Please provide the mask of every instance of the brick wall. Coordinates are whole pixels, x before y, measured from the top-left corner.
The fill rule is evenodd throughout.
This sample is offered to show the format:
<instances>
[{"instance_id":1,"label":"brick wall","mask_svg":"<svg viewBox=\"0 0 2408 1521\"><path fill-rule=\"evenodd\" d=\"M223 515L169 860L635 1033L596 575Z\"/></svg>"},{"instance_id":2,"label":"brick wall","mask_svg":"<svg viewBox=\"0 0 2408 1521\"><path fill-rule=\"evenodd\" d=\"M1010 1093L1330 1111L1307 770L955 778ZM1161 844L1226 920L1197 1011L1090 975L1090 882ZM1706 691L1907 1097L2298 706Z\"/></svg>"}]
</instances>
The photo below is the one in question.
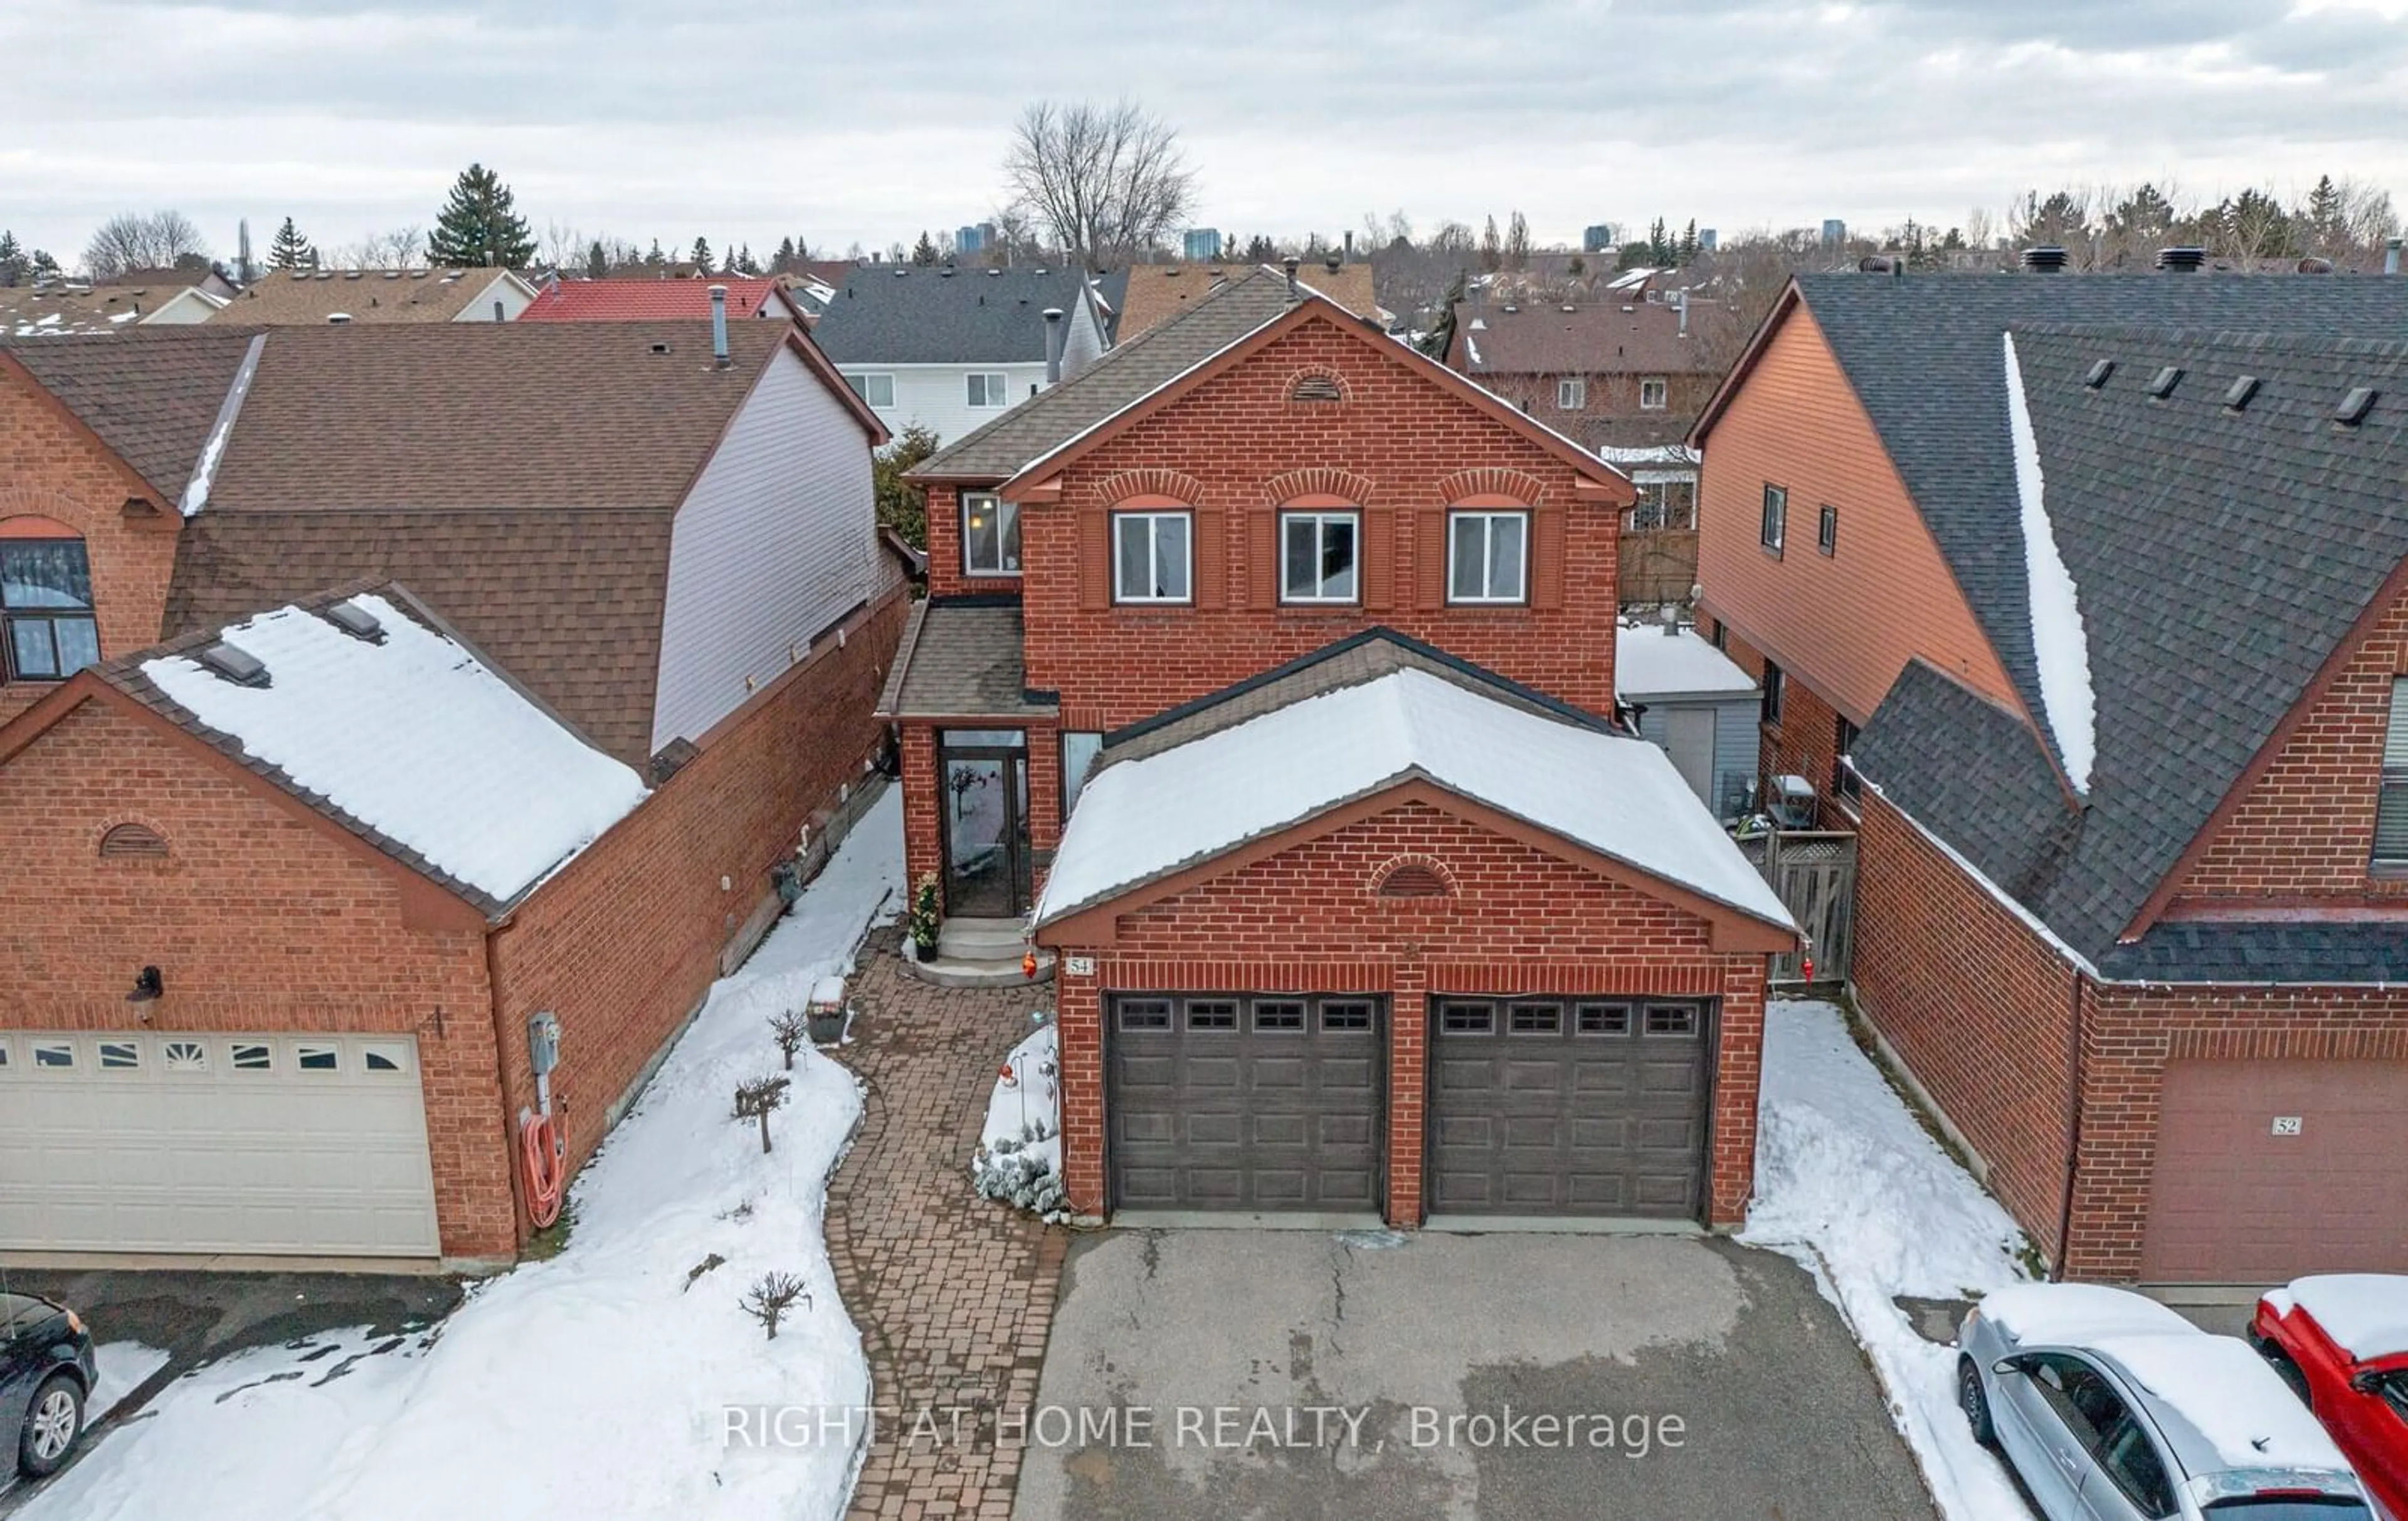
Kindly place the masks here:
<instances>
[{"instance_id":1,"label":"brick wall","mask_svg":"<svg viewBox=\"0 0 2408 1521\"><path fill-rule=\"evenodd\" d=\"M443 1252L452 1257L507 1256L515 1245L513 1204L487 987L483 927L463 905L450 928L417 928L396 870L346 844L151 724L94 701L82 704L0 769L0 900L12 908L0 925L0 954L10 972L0 991L0 1026L122 1030L148 1013L147 1027L165 1031L390 1033L417 1038ZM100 858L100 836L125 822L145 823L168 841L165 860ZM143 964L162 968L165 996L138 1012L123 997Z\"/></svg>"},{"instance_id":2,"label":"brick wall","mask_svg":"<svg viewBox=\"0 0 2408 1521\"><path fill-rule=\"evenodd\" d=\"M1473 378L1484 387L1503 397L1532 418L1592 449L1624 441L1630 423L1645 423L1661 427L1667 441L1677 442L1686 427L1709 404L1723 377L1719 374L1672 374L1661 377L1668 380L1668 406L1645 410L1640 406L1640 374L1540 374L1481 373ZM1584 379L1584 406L1570 409L1559 408L1559 381L1568 379Z\"/></svg>"},{"instance_id":3,"label":"brick wall","mask_svg":"<svg viewBox=\"0 0 2408 1521\"><path fill-rule=\"evenodd\" d=\"M966 575L963 567L963 540L960 498L962 489L953 484L934 483L926 487L926 521L928 561L927 594L933 597L967 595L1013 595L1021 592L1022 579L1017 575Z\"/></svg>"},{"instance_id":4,"label":"brick wall","mask_svg":"<svg viewBox=\"0 0 2408 1521\"><path fill-rule=\"evenodd\" d=\"M883 726L871 716L908 610L908 595L897 590L855 617L841 649L831 639L702 739L700 753L632 813L523 902L494 936L494 1015L506 1075L503 1109L509 1117L534 1102L524 1023L535 1012L552 1011L562 1022L561 1063L552 1082L572 1166L580 1165L602 1140L610 1113L721 972L721 952L771 895L770 868L793 854L805 823L832 804L838 786L859 783L884 741Z\"/></svg>"},{"instance_id":5,"label":"brick wall","mask_svg":"<svg viewBox=\"0 0 2408 1521\"><path fill-rule=\"evenodd\" d=\"M1988 1164L1987 1185L2046 1252L2058 1255L2071 1077L2071 1014L2077 971L1954 864L1895 808L1869 793L1860 833L1852 978L1861 1010L1897 1052L1948 1119Z\"/></svg>"},{"instance_id":6,"label":"brick wall","mask_svg":"<svg viewBox=\"0 0 2408 1521\"><path fill-rule=\"evenodd\" d=\"M1394 357L1325 325L1307 323L1104 443L1064 473L1062 502L1023 511L1028 683L1062 694L1065 728L1110 730L1226 686L1372 624L1385 624L1593 710L1610 710L1620 504L1573 502L1573 469L1503 423L1448 395ZM1530 606L1452 609L1443 604L1444 508L1482 490L1534 500ZM1198 592L1193 606L1151 609L1109 606L1108 509L1139 494L1172 496L1195 509ZM1306 494L1325 494L1363 507L1362 604L1330 609L1284 607L1277 603L1275 527L1278 506ZM1297 404L1285 399L1295 380L1308 373L1337 378L1347 398L1340 404ZM932 557L959 553L939 544L932 493Z\"/></svg>"},{"instance_id":7,"label":"brick wall","mask_svg":"<svg viewBox=\"0 0 2408 1521\"><path fill-rule=\"evenodd\" d=\"M2207 850L2183 879L2179 897L2212 911L2236 898L2357 898L2408 896L2408 879L2372 876L2370 868L2377 801L2393 680L2408 673L2408 598L2401 598L2378 619L2369 638L2280 748L2272 765L2214 834Z\"/></svg>"},{"instance_id":8,"label":"brick wall","mask_svg":"<svg viewBox=\"0 0 2408 1521\"><path fill-rule=\"evenodd\" d=\"M901 785L904 796L907 880L916 885L924 874L935 871L942 879L943 841L941 812L944 796L938 773L939 737L946 726L915 720L900 724ZM1045 870L1059 841L1063 824L1060 727L1050 724L1029 723L1016 725L1025 735L1028 796L1027 826L1037 890L1041 890Z\"/></svg>"},{"instance_id":9,"label":"brick wall","mask_svg":"<svg viewBox=\"0 0 2408 1521\"><path fill-rule=\"evenodd\" d=\"M1274 990L1383 992L1390 997L1389 1217L1400 1226L1420 1223L1426 1038L1423 1012L1427 994L1644 994L1720 998L1720 1037L1715 1069L1709 1216L1717 1225L1741 1222L1751 1188L1763 1005L1763 956L1713 953L1706 924L1681 910L1419 802L1408 802L1240 867L1119 917L1111 947L1061 947L1098 958L1096 976L1060 977L1056 1007L1061 1028L1066 1180L1076 1210L1100 1214L1106 1197L1101 1009L1104 989ZM1373 890L1389 868L1404 860L1432 864L1454 888L1445 898L1385 898Z\"/></svg>"},{"instance_id":10,"label":"brick wall","mask_svg":"<svg viewBox=\"0 0 2408 1521\"><path fill-rule=\"evenodd\" d=\"M1781 722L1759 725L1759 798L1770 797L1769 778L1783 774L1801 775L1813 783L1818 796L1818 826L1849 830L1857 826L1854 807L1835 795L1839 712L1808 681L1784 667ZM1761 685L1768 660L1734 629L1724 630L1727 655ZM1700 633L1711 639L1716 622L1710 617L1700 619Z\"/></svg>"},{"instance_id":11,"label":"brick wall","mask_svg":"<svg viewBox=\"0 0 2408 1521\"><path fill-rule=\"evenodd\" d=\"M43 517L61 523L83 538L91 566L102 655L105 659L147 646L158 640L180 520L172 502L160 504L158 516L129 519L123 509L128 498L152 495L139 478L65 419L54 402L12 371L0 367L0 522L22 516ZM0 722L6 721L52 689L48 682L0 682Z\"/></svg>"}]
</instances>

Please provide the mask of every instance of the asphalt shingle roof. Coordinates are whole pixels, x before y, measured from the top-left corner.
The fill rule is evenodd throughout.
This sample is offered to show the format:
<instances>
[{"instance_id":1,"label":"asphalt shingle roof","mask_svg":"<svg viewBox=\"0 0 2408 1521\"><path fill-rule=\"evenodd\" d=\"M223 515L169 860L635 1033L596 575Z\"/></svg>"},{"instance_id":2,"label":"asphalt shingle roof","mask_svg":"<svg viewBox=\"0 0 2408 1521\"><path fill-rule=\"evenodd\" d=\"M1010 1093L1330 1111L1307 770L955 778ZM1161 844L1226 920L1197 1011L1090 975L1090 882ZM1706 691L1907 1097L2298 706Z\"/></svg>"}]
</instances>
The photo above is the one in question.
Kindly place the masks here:
<instances>
[{"instance_id":1,"label":"asphalt shingle roof","mask_svg":"<svg viewBox=\"0 0 2408 1521\"><path fill-rule=\"evenodd\" d=\"M899 364L1043 363L1046 358L1045 309L1075 309L1083 276L1074 268L958 269L890 265L854 266L812 332L821 348L838 364ZM1114 286L1125 280L1104 277L1102 293L1108 304L1116 306Z\"/></svg>"},{"instance_id":2,"label":"asphalt shingle roof","mask_svg":"<svg viewBox=\"0 0 2408 1521\"><path fill-rule=\"evenodd\" d=\"M439 323L452 322L508 272L486 268L400 270L270 270L236 295L207 321L222 325L323 325L338 313L353 323Z\"/></svg>"},{"instance_id":3,"label":"asphalt shingle roof","mask_svg":"<svg viewBox=\"0 0 2408 1521\"><path fill-rule=\"evenodd\" d=\"M1051 716L1057 710L1054 705L1031 700L1025 689L1023 615L1020 605L924 602L915 604L878 711L885 717L938 718Z\"/></svg>"},{"instance_id":4,"label":"asphalt shingle roof","mask_svg":"<svg viewBox=\"0 0 2408 1521\"><path fill-rule=\"evenodd\" d=\"M2272 932L2272 926L2161 926L2132 948L2115 943L2408 550L2408 342L2080 325L2011 319L2056 539L2079 594L2097 712L2097 753L2086 805L2076 811L2037 743L2013 741L2005 714L1922 667L1910 667L1875 714L1856 750L1858 768L1912 814L1964 854L2101 969L2177 981L2243 973L2251 980L2357 980L2382 962L2356 932ZM1951 562L1986 567L1985 594L2001 622L2011 610L2029 676L2028 610L1996 608L2009 582L2022 603L2023 556L2010 462L2003 503L1956 515ZM2300 323L2354 332L2408 309L2401 281L2271 280L2221 284L2377 289L2369 296L2297 298ZM1948 429L1971 441L1993 397L2004 438L2001 340L1991 332L1986 367L1966 357L1930 395L1965 391ZM2335 404L2359 385L2378 390L2373 409L2355 427L2333 422ZM2170 398L2152 399L2146 382L2169 366L2184 372ZM2243 375L2259 382L2243 409L2225 406L2227 391ZM2101 386L2084 383L2099 360L2115 364ZM1982 462L1966 460L1954 481L1967 486ZM1962 546L1980 535L1989 538L1976 560Z\"/></svg>"},{"instance_id":5,"label":"asphalt shingle roof","mask_svg":"<svg viewBox=\"0 0 2408 1521\"><path fill-rule=\"evenodd\" d=\"M1290 305L1284 274L1258 267L1119 345L1074 378L1042 392L939 451L911 472L916 478L1000 481L1279 317Z\"/></svg>"},{"instance_id":6,"label":"asphalt shingle roof","mask_svg":"<svg viewBox=\"0 0 2408 1521\"><path fill-rule=\"evenodd\" d=\"M108 337L30 340L7 346L6 352L165 498L154 506L174 512L253 336L245 330L136 327Z\"/></svg>"}]
</instances>

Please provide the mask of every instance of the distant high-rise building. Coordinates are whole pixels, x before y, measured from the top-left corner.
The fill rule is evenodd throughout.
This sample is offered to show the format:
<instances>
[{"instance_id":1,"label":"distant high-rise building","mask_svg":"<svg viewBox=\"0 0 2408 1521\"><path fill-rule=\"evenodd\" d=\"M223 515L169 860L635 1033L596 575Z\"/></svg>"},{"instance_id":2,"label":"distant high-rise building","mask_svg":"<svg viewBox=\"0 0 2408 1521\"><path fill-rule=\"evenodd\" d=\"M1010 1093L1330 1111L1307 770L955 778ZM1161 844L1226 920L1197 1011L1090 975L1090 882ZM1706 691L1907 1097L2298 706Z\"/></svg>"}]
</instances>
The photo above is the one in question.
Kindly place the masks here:
<instances>
[{"instance_id":1,"label":"distant high-rise building","mask_svg":"<svg viewBox=\"0 0 2408 1521\"><path fill-rule=\"evenodd\" d=\"M1190 228L1183 234L1183 256L1190 261L1208 261L1221 258L1223 246L1223 235L1219 230L1208 228Z\"/></svg>"},{"instance_id":2,"label":"distant high-rise building","mask_svg":"<svg viewBox=\"0 0 2408 1521\"><path fill-rule=\"evenodd\" d=\"M1583 234L1583 248L1584 252L1595 253L1614 246L1616 242L1614 225L1610 223L1587 225Z\"/></svg>"},{"instance_id":3,"label":"distant high-rise building","mask_svg":"<svg viewBox=\"0 0 2408 1521\"><path fill-rule=\"evenodd\" d=\"M1718 235L1715 228L1703 228L1698 232L1698 245L1700 251L1708 252L1715 251L1718 246Z\"/></svg>"},{"instance_id":4,"label":"distant high-rise building","mask_svg":"<svg viewBox=\"0 0 2408 1521\"><path fill-rule=\"evenodd\" d=\"M974 255L983 251L988 246L991 224L959 226L955 234L955 253L965 256Z\"/></svg>"},{"instance_id":5,"label":"distant high-rise building","mask_svg":"<svg viewBox=\"0 0 2408 1521\"><path fill-rule=\"evenodd\" d=\"M1844 221L1840 219L1826 219L1822 224L1821 239L1825 247L1836 247L1846 242L1846 230Z\"/></svg>"}]
</instances>

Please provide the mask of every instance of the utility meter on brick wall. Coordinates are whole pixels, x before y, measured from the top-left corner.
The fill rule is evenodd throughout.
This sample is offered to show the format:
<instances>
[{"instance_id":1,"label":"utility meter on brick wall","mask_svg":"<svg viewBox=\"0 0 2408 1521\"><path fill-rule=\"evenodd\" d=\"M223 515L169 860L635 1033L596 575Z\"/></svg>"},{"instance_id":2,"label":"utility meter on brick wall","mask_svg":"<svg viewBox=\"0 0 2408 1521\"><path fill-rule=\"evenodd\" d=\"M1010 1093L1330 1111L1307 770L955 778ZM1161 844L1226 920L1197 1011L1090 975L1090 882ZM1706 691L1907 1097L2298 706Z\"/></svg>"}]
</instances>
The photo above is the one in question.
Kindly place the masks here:
<instances>
[{"instance_id":1,"label":"utility meter on brick wall","mask_svg":"<svg viewBox=\"0 0 2408 1521\"><path fill-rule=\"evenodd\" d=\"M528 1039L531 1071L538 1077L547 1076L557 1067L560 1027L556 1014L545 1012L535 1014L528 1020Z\"/></svg>"}]
</instances>

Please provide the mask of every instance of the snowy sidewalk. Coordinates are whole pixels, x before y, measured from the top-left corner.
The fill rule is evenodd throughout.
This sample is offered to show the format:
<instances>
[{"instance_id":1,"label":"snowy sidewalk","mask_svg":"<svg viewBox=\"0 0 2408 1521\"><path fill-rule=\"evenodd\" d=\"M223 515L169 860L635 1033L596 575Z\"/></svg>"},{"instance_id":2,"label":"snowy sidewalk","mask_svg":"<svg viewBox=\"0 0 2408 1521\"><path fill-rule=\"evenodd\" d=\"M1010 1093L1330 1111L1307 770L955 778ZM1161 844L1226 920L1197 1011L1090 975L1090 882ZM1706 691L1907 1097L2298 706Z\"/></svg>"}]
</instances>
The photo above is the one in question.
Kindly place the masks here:
<instances>
[{"instance_id":1,"label":"snowy sidewalk","mask_svg":"<svg viewBox=\"0 0 2408 1521\"><path fill-rule=\"evenodd\" d=\"M574 1228L563 1253L484 1283L430 1336L376 1341L346 1331L224 1359L180 1379L26 1506L22 1521L249 1521L255 1517L416 1521L462 1516L835 1517L842 1508L856 1455L847 1442L748 1453L727 1443L724 1420L731 1406L863 1406L868 1399L863 1347L829 1271L821 1220L827 1174L861 1112L857 1084L845 1069L807 1049L796 1057L791 1101L771 1119L776 1152L763 1155L754 1126L729 1119L729 1095L738 1082L780 1069L766 1016L802 998L815 976L844 969L867 922L901 902L900 796L880 802L745 969L724 982L573 1189ZM772 1270L800 1277L809 1293L770 1342L738 1299L757 1278Z\"/></svg>"},{"instance_id":2,"label":"snowy sidewalk","mask_svg":"<svg viewBox=\"0 0 2408 1521\"><path fill-rule=\"evenodd\" d=\"M1768 1008L1754 1199L1742 1242L1784 1252L1804 1263L1845 1316L1878 1373L1893 1413L1948 1521L2025 1521L2030 1514L2000 1461L1975 1444L1955 1400L1956 1351L1923 1339L1895 1301L1899 1298L1965 1299L2023 1279L2012 1251L2022 1236L2014 1221L1936 1143L1851 1038L1841 1011L1827 1002L1775 1001Z\"/></svg>"}]
</instances>

